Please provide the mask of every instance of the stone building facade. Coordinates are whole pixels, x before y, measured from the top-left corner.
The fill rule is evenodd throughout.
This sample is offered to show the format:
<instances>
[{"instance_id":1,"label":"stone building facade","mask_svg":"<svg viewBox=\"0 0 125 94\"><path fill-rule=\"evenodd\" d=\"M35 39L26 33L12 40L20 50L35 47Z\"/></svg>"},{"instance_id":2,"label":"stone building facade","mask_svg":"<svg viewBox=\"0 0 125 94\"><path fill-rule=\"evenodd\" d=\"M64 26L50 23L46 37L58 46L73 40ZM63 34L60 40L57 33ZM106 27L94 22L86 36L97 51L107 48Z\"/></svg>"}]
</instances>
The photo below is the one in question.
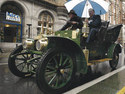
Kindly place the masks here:
<instances>
[{"instance_id":1,"label":"stone building facade","mask_svg":"<svg viewBox=\"0 0 125 94\"><path fill-rule=\"evenodd\" d=\"M62 0L61 2L58 1L60 0L0 0L0 35L1 33L0 40L0 46L1 48L8 47L8 44L10 48L16 47L15 46L16 44L21 43L22 43L23 39L27 37L28 33L31 38L32 38L36 36L40 33L45 33L53 32L58 30L64 25L67 20L67 11L63 5L62 6L62 2L66 2ZM30 30L30 34L29 32Z\"/></svg>"},{"instance_id":2,"label":"stone building facade","mask_svg":"<svg viewBox=\"0 0 125 94\"><path fill-rule=\"evenodd\" d=\"M102 19L105 20L109 21L111 25L120 24L122 21L122 17L121 19L122 15L121 17L122 13L122 4L121 0L104 0L109 3L109 8L108 12L104 15L102 15Z\"/></svg>"},{"instance_id":3,"label":"stone building facade","mask_svg":"<svg viewBox=\"0 0 125 94\"><path fill-rule=\"evenodd\" d=\"M110 22L110 25L123 24L123 27L120 33L118 40L123 46L124 44L124 40L125 34L124 36L125 28L125 3L124 5L125 0L104 0L107 1L109 4L109 8L108 12L104 15L101 16L102 20L105 20Z\"/></svg>"},{"instance_id":4,"label":"stone building facade","mask_svg":"<svg viewBox=\"0 0 125 94\"><path fill-rule=\"evenodd\" d=\"M125 48L125 0L123 0L123 6L122 4L123 8L123 16L122 20L123 26L123 36L122 34L123 38L123 45Z\"/></svg>"},{"instance_id":5,"label":"stone building facade","mask_svg":"<svg viewBox=\"0 0 125 94\"><path fill-rule=\"evenodd\" d=\"M12 47L19 43L22 43L23 39L27 37L28 35L32 38L38 35L40 32L43 33L47 34L48 32L50 33L59 30L66 22L68 17L66 8L64 7L64 3L68 0L0 0L0 32L2 36L0 36L0 47L8 47L8 43L9 45L9 47L13 48ZM102 20L106 20L110 22L110 25L120 24L124 24L123 29L120 35L120 42L121 40L123 45L124 44L125 28L125 2L124 4L125 0L104 0L106 1L110 4L108 13L105 13L107 14L101 16ZM27 25L31 25L30 28L30 34L29 31L29 26Z\"/></svg>"}]
</instances>

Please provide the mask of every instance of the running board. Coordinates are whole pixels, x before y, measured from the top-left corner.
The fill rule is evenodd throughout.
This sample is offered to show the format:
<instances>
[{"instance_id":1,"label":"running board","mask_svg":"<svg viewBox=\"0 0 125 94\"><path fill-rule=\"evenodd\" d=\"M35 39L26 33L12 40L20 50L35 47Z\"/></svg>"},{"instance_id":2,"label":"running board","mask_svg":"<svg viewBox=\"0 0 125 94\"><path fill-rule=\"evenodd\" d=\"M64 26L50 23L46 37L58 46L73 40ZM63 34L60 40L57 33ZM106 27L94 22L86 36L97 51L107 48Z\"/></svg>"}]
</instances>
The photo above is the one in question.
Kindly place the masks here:
<instances>
[{"instance_id":1,"label":"running board","mask_svg":"<svg viewBox=\"0 0 125 94\"><path fill-rule=\"evenodd\" d=\"M89 61L89 63L87 63L88 66L96 64L102 62L112 60L112 58L103 58L105 59L93 60Z\"/></svg>"}]
</instances>

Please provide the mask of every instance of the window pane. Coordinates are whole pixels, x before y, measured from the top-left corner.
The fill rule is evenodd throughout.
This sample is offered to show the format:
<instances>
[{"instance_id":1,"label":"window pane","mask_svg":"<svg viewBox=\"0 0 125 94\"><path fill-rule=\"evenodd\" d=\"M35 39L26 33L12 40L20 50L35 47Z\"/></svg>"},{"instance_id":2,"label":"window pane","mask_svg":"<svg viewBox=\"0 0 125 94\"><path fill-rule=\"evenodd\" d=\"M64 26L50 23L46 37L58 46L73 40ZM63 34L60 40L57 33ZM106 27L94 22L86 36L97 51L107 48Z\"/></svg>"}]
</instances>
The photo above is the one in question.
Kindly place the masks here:
<instances>
[{"instance_id":1,"label":"window pane","mask_svg":"<svg viewBox=\"0 0 125 94\"><path fill-rule=\"evenodd\" d=\"M49 28L51 28L51 24L49 24Z\"/></svg>"},{"instance_id":2,"label":"window pane","mask_svg":"<svg viewBox=\"0 0 125 94\"><path fill-rule=\"evenodd\" d=\"M44 27L46 27L47 23L45 21L44 23Z\"/></svg>"},{"instance_id":3,"label":"window pane","mask_svg":"<svg viewBox=\"0 0 125 94\"><path fill-rule=\"evenodd\" d=\"M41 29L42 33L47 34L51 34L51 33L53 30L52 31L53 27L53 20L52 16L48 13L47 12L43 12L40 17L41 17L41 21L39 21L38 25L43 27L41 27L42 31Z\"/></svg>"}]
</instances>

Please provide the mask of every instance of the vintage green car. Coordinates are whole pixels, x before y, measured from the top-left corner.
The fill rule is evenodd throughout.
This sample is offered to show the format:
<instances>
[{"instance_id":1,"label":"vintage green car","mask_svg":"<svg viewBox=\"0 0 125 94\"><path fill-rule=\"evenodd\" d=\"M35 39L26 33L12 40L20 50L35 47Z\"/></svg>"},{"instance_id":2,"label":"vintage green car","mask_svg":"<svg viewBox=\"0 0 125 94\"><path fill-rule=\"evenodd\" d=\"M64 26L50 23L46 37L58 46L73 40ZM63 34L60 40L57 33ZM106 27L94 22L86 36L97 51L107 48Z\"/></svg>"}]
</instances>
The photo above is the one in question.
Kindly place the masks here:
<instances>
[{"instance_id":1,"label":"vintage green car","mask_svg":"<svg viewBox=\"0 0 125 94\"><path fill-rule=\"evenodd\" d=\"M119 53L121 53L121 47L119 44L115 43L118 37L122 26L121 24L108 27L107 23L106 25L102 26L96 36L96 38L92 43L86 44L85 39L86 41L86 33L79 29L75 30L61 31L55 32L55 35L50 35L48 36L42 35L35 39L26 39L22 47L22 45L16 48L10 55L8 62L9 67L12 73L17 76L22 77L27 77L32 76L35 72L36 74L36 78L38 87L46 94L55 94L59 93L59 94L65 91L69 88L72 83L74 79L76 74L87 74L88 70L88 66L90 66L94 64L98 64L100 62L109 61L109 63L112 69L115 69L117 66L119 58Z\"/></svg>"}]
</instances>

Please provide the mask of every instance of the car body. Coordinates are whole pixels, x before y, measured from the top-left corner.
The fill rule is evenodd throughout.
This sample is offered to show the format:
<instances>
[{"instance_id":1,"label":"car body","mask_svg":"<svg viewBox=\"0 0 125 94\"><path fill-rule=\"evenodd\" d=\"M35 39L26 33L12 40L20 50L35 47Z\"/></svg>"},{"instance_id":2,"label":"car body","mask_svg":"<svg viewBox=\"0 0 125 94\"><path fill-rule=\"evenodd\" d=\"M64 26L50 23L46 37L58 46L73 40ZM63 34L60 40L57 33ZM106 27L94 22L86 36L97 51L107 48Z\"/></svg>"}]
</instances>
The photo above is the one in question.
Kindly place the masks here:
<instances>
[{"instance_id":1,"label":"car body","mask_svg":"<svg viewBox=\"0 0 125 94\"><path fill-rule=\"evenodd\" d=\"M94 64L98 64L100 62L109 61L109 63L112 69L115 69L117 66L119 58L119 53L121 53L121 48L120 44L117 44L116 41L119 35L122 25L121 24L117 25L108 27L106 24L106 26L102 26L96 36L96 39L92 42L88 44L85 42L86 40L85 32L81 32L83 31L78 29L76 30L59 31L55 32L55 35L47 35L49 36L43 35L36 37L38 38L32 39L26 39L23 45L22 47L22 45L18 48L12 52L9 58L9 67L12 73L20 77L27 77L32 75L36 72L36 78L38 86L41 90L47 94L51 93L54 94L61 93L67 90L67 88L71 85L73 80L74 80L76 74L87 74L88 70L88 66L90 66ZM26 69L21 69L26 71L24 72L18 69L19 64L23 66L23 64L27 66ZM16 59L24 60L23 61L23 63L16 64ZM21 55L22 55L23 59L17 57ZM24 58L25 54L27 56Z\"/></svg>"}]
</instances>

